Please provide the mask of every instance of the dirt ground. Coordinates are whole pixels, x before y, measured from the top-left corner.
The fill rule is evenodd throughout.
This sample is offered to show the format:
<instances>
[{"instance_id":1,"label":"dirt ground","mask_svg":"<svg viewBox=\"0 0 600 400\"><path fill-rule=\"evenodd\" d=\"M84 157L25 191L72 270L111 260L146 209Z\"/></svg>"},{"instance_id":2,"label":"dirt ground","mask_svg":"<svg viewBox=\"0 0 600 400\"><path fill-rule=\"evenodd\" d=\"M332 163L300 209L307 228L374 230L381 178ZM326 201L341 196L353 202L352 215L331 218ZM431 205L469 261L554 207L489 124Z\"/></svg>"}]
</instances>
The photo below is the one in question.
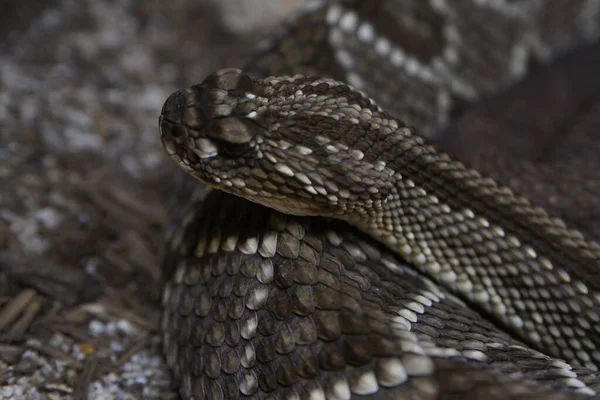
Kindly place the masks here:
<instances>
[{"instance_id":1,"label":"dirt ground","mask_svg":"<svg viewBox=\"0 0 600 400\"><path fill-rule=\"evenodd\" d=\"M254 27L270 24L287 10L278 7L266 23L254 18L234 0L219 3L216 8L207 0L57 0L37 2L6 1L0 16L0 240L0 399L162 399L177 398L163 361L157 328L161 289L159 259L161 236L176 167L167 159L158 139L157 120L162 104L172 91L201 81L211 71L222 66L240 66L259 34ZM251 2L250 11L258 11L258 0ZM257 13L265 19L265 10Z\"/></svg>"}]
</instances>

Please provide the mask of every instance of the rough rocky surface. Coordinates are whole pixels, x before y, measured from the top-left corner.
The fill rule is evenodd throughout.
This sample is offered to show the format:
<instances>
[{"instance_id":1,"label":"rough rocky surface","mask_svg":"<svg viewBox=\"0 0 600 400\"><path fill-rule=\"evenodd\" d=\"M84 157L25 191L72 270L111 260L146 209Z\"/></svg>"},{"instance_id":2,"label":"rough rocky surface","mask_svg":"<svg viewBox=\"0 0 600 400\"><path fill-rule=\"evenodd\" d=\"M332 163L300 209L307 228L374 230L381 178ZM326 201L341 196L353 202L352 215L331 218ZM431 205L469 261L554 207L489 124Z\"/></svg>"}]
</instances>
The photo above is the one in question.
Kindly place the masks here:
<instances>
[{"instance_id":1,"label":"rough rocky surface","mask_svg":"<svg viewBox=\"0 0 600 400\"><path fill-rule=\"evenodd\" d=\"M216 67L239 66L259 35L255 27L272 25L284 13L282 8L271 14L264 11L265 4L257 4L243 12L262 15L264 25L254 19L246 28L239 21L239 4L222 4L216 7L210 1L178 0L172 2L132 0L58 0L43 2L6 1L3 6L12 12L0 14L0 176L0 399L176 399L162 356L156 329L159 315L160 277L158 253L174 167L164 154L157 137L157 117L164 100L175 89L199 82ZM244 31L243 38L228 33Z\"/></svg>"}]
</instances>

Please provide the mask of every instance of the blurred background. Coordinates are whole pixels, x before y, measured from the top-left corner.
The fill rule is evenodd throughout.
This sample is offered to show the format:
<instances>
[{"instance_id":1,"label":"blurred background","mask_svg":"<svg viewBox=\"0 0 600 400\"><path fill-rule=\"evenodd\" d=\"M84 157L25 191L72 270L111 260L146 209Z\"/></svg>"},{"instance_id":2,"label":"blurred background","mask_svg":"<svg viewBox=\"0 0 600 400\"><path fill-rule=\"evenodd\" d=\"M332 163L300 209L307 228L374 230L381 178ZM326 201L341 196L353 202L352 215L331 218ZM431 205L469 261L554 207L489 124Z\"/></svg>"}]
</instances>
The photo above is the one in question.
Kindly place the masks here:
<instances>
[{"instance_id":1,"label":"blurred background","mask_svg":"<svg viewBox=\"0 0 600 400\"><path fill-rule=\"evenodd\" d=\"M177 397L163 362L157 329L160 299L159 247L174 166L167 158L158 140L157 119L163 102L172 91L202 81L207 74L220 67L239 67L262 34L303 3L299 0L51 0L32 2L1 0L0 25L0 399L168 399Z\"/></svg>"}]
</instances>

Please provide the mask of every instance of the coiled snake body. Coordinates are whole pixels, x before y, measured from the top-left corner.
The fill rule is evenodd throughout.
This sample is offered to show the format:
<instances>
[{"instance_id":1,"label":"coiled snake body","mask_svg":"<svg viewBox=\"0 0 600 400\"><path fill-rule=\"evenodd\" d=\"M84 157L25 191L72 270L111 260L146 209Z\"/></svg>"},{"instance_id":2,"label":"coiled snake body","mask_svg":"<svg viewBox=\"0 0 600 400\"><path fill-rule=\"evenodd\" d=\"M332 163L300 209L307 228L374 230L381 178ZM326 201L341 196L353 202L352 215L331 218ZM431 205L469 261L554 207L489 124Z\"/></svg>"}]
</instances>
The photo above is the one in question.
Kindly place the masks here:
<instances>
[{"instance_id":1,"label":"coiled snake body","mask_svg":"<svg viewBox=\"0 0 600 400\"><path fill-rule=\"evenodd\" d=\"M164 293L162 327L166 356L185 398L347 399L368 396L375 398L587 398L600 395L600 253L594 221L569 221L569 209L561 199L575 194L543 188L572 181L580 206L596 209L599 190L593 144L576 159L551 164L504 158L494 149L472 162L483 170L519 171L509 177L522 194L530 193L536 204L440 151L420 135L431 136L452 117L452 110L526 74L529 67L581 42L594 39L600 29L600 1L390 1L329 1L298 16L263 45L248 67L253 76L234 69L219 70L200 84L173 94L162 107L160 136L169 155L187 172L217 190L198 189L168 233L164 265L167 282ZM585 233L572 229L558 215Z\"/></svg>"}]
</instances>

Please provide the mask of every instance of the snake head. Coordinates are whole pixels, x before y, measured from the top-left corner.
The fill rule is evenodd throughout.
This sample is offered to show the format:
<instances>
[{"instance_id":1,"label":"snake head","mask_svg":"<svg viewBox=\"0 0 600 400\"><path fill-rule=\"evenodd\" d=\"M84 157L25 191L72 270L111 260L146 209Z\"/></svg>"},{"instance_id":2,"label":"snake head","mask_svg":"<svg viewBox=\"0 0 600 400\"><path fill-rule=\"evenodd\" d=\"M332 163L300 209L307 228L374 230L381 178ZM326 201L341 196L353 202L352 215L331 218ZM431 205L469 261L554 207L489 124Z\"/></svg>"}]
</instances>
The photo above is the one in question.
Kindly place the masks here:
<instances>
[{"instance_id":1,"label":"snake head","mask_svg":"<svg viewBox=\"0 0 600 400\"><path fill-rule=\"evenodd\" d=\"M393 150L387 137L411 132L386 114L369 98L345 84L329 79L299 76L255 79L236 69L223 69L211 75L202 83L172 94L163 107L159 121L162 143L168 153L184 170L208 185L284 212L299 215L343 216L365 214L382 206L392 189L394 171L387 163Z\"/></svg>"}]
</instances>

